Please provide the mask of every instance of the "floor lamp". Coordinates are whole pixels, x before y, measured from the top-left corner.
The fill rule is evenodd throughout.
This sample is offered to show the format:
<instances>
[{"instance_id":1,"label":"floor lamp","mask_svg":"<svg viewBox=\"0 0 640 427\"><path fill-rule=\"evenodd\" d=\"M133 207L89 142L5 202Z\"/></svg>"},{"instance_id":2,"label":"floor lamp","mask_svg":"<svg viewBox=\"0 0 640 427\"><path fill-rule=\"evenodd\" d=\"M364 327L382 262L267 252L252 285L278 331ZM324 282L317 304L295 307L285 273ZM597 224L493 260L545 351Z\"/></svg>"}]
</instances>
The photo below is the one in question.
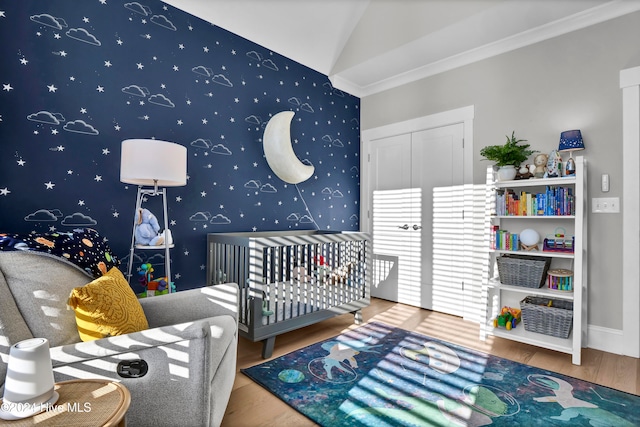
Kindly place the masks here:
<instances>
[{"instance_id":1,"label":"floor lamp","mask_svg":"<svg viewBox=\"0 0 640 427\"><path fill-rule=\"evenodd\" d=\"M120 182L138 185L135 216L140 208L144 197L161 195L163 200L163 211L165 239L169 239L170 233L168 225L168 217L166 193L166 187L182 186L186 185L187 148L182 145L170 142L150 139L130 139L122 141L121 159ZM135 249L165 249L165 271L167 279L168 292L171 292L170 248L174 246L167 241L161 246L149 246L135 245L135 233L136 225L134 220L127 276L128 280L131 280L134 253Z\"/></svg>"}]
</instances>

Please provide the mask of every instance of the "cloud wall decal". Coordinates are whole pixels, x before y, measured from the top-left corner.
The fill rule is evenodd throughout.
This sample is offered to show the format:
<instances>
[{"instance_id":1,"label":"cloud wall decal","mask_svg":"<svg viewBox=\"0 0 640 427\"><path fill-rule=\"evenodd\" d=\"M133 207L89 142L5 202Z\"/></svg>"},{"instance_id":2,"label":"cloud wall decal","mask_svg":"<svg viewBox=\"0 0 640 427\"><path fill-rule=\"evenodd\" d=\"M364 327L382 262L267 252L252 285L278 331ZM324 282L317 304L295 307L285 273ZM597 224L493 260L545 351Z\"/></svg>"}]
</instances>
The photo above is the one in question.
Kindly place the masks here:
<instances>
[{"instance_id":1,"label":"cloud wall decal","mask_svg":"<svg viewBox=\"0 0 640 427\"><path fill-rule=\"evenodd\" d=\"M120 182L121 143L124 139L145 138L175 142L187 148L187 185L167 188L168 220L176 247L171 250L172 272L178 291L204 284L207 249L204 244L207 233L318 229L327 230L357 230L359 226L359 98L334 90L328 77L258 44L157 0L116 2L109 0L79 1L3 1L1 24L3 33L22 36L4 38L0 46L3 78L0 107L0 138L4 155L0 157L0 208L3 231L23 233L67 232L75 228L90 227L97 230L126 265L129 255L137 186ZM269 119L283 110L296 112L290 130L297 158L316 169L313 177L297 186L284 183L270 170L263 152L263 132ZM162 197L147 196L142 203L164 223ZM149 252L135 251L133 260L137 265L153 258ZM335 139L341 141L342 147L332 145Z\"/></svg>"},{"instance_id":2,"label":"cloud wall decal","mask_svg":"<svg viewBox=\"0 0 640 427\"><path fill-rule=\"evenodd\" d=\"M98 135L99 133L92 125L88 124L82 120L71 121L66 123L63 128L67 131L72 132L81 133L91 135Z\"/></svg>"},{"instance_id":3,"label":"cloud wall decal","mask_svg":"<svg viewBox=\"0 0 640 427\"><path fill-rule=\"evenodd\" d=\"M137 85L131 85L124 87L120 90L124 93L128 93L127 94L141 97L145 97L149 95L150 94L149 90L145 87L141 87Z\"/></svg>"},{"instance_id":4,"label":"cloud wall decal","mask_svg":"<svg viewBox=\"0 0 640 427\"><path fill-rule=\"evenodd\" d=\"M64 122L64 116L46 111L40 111L40 112L28 115L27 118L28 120L38 122L51 124L58 125Z\"/></svg>"},{"instance_id":5,"label":"cloud wall decal","mask_svg":"<svg viewBox=\"0 0 640 427\"><path fill-rule=\"evenodd\" d=\"M206 139L200 138L198 138L190 143L191 146L194 147L209 149L211 146L211 141Z\"/></svg>"},{"instance_id":6,"label":"cloud wall decal","mask_svg":"<svg viewBox=\"0 0 640 427\"><path fill-rule=\"evenodd\" d=\"M47 222L52 221L57 221L57 216L48 210L44 209L40 209L28 215L23 219L26 221L43 221Z\"/></svg>"},{"instance_id":7,"label":"cloud wall decal","mask_svg":"<svg viewBox=\"0 0 640 427\"><path fill-rule=\"evenodd\" d=\"M125 2L124 7L134 12L144 16L147 16L151 14L151 10L149 7L145 6L137 2L129 2L131 3L126 3Z\"/></svg>"},{"instance_id":8,"label":"cloud wall decal","mask_svg":"<svg viewBox=\"0 0 640 427\"><path fill-rule=\"evenodd\" d=\"M155 15L150 18L151 22L162 27L173 31L177 31L177 29L169 19L168 19L163 15Z\"/></svg>"},{"instance_id":9,"label":"cloud wall decal","mask_svg":"<svg viewBox=\"0 0 640 427\"><path fill-rule=\"evenodd\" d=\"M74 213L74 214L67 216L62 220L61 224L69 226L93 226L97 224L97 221L92 218L91 217L78 212Z\"/></svg>"},{"instance_id":10,"label":"cloud wall decal","mask_svg":"<svg viewBox=\"0 0 640 427\"><path fill-rule=\"evenodd\" d=\"M57 18L48 14L41 14L37 15L34 15L30 17L32 21L60 30L67 26L65 21L61 18Z\"/></svg>"},{"instance_id":11,"label":"cloud wall decal","mask_svg":"<svg viewBox=\"0 0 640 427\"><path fill-rule=\"evenodd\" d=\"M212 81L215 83L225 86L229 87L233 87L233 85L229 79L225 76L221 74L218 74L213 76Z\"/></svg>"},{"instance_id":12,"label":"cloud wall decal","mask_svg":"<svg viewBox=\"0 0 640 427\"><path fill-rule=\"evenodd\" d=\"M210 221L211 224L230 224L231 222L231 220L225 216L221 214L216 214L218 215L213 216Z\"/></svg>"},{"instance_id":13,"label":"cloud wall decal","mask_svg":"<svg viewBox=\"0 0 640 427\"><path fill-rule=\"evenodd\" d=\"M215 154L224 155L228 155L228 156L232 155L232 154L231 150L222 144L217 144L212 147L211 152Z\"/></svg>"},{"instance_id":14,"label":"cloud wall decal","mask_svg":"<svg viewBox=\"0 0 640 427\"><path fill-rule=\"evenodd\" d=\"M66 31L66 35L71 38L82 42L98 46L101 46L101 42L93 35L89 33L86 29L82 28L73 28Z\"/></svg>"},{"instance_id":15,"label":"cloud wall decal","mask_svg":"<svg viewBox=\"0 0 640 427\"><path fill-rule=\"evenodd\" d=\"M151 103L162 106L172 108L176 107L175 106L175 105L172 101L162 94L157 94L149 97L148 100Z\"/></svg>"}]
</instances>

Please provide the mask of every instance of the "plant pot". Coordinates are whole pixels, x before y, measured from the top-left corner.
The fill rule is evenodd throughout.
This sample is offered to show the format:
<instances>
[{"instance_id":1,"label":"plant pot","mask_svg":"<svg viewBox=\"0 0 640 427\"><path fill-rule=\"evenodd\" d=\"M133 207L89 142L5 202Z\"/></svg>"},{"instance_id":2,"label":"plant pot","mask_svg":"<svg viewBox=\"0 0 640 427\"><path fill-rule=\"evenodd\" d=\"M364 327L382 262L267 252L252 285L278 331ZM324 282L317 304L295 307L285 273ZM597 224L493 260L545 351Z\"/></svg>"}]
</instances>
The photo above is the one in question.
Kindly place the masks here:
<instances>
[{"instance_id":1,"label":"plant pot","mask_svg":"<svg viewBox=\"0 0 640 427\"><path fill-rule=\"evenodd\" d=\"M514 165L507 165L506 166L502 166L498 168L497 177L498 181L503 181L514 180L517 174L517 171Z\"/></svg>"}]
</instances>

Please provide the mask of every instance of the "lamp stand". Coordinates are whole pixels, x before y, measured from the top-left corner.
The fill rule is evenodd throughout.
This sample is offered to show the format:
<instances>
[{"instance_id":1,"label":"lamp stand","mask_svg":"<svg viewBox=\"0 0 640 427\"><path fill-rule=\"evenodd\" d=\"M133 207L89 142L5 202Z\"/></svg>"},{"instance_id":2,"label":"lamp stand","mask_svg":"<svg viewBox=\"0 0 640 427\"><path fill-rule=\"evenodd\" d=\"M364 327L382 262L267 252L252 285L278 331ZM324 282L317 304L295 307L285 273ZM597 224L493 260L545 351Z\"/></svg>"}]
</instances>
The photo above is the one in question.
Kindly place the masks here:
<instances>
[{"instance_id":1,"label":"lamp stand","mask_svg":"<svg viewBox=\"0 0 640 427\"><path fill-rule=\"evenodd\" d=\"M165 253L165 275L167 279L167 288L169 293L172 293L171 278L171 273L170 250L174 245L168 241L171 237L168 225L168 214L166 194L166 188L158 189L157 180L153 189L138 186L133 226L129 259L127 273L127 279L131 285L131 280L133 267L134 253L136 249L143 250L155 250L164 249ZM156 196L161 194L163 202L163 213L165 240L164 245L154 246L135 245L135 235L136 225L135 216L141 207L144 196Z\"/></svg>"},{"instance_id":2,"label":"lamp stand","mask_svg":"<svg viewBox=\"0 0 640 427\"><path fill-rule=\"evenodd\" d=\"M575 175L576 171L576 165L574 160L572 156L572 151L570 151L570 157L567 161L565 165L565 169L564 174L566 176L570 176Z\"/></svg>"}]
</instances>

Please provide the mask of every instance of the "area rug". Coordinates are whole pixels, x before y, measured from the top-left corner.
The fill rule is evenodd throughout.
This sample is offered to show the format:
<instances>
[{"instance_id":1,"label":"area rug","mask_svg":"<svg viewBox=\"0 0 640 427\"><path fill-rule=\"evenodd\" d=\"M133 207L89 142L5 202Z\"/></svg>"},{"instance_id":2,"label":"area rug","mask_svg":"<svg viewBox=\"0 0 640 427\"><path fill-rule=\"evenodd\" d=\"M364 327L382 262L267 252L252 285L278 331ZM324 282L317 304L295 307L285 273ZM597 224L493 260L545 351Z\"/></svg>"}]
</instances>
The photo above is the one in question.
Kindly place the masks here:
<instances>
[{"instance_id":1,"label":"area rug","mask_svg":"<svg viewBox=\"0 0 640 427\"><path fill-rule=\"evenodd\" d=\"M416 333L378 323L371 323L340 335L241 371L311 420L322 426L486 426L640 426L640 397L570 377L518 363Z\"/></svg>"}]
</instances>

